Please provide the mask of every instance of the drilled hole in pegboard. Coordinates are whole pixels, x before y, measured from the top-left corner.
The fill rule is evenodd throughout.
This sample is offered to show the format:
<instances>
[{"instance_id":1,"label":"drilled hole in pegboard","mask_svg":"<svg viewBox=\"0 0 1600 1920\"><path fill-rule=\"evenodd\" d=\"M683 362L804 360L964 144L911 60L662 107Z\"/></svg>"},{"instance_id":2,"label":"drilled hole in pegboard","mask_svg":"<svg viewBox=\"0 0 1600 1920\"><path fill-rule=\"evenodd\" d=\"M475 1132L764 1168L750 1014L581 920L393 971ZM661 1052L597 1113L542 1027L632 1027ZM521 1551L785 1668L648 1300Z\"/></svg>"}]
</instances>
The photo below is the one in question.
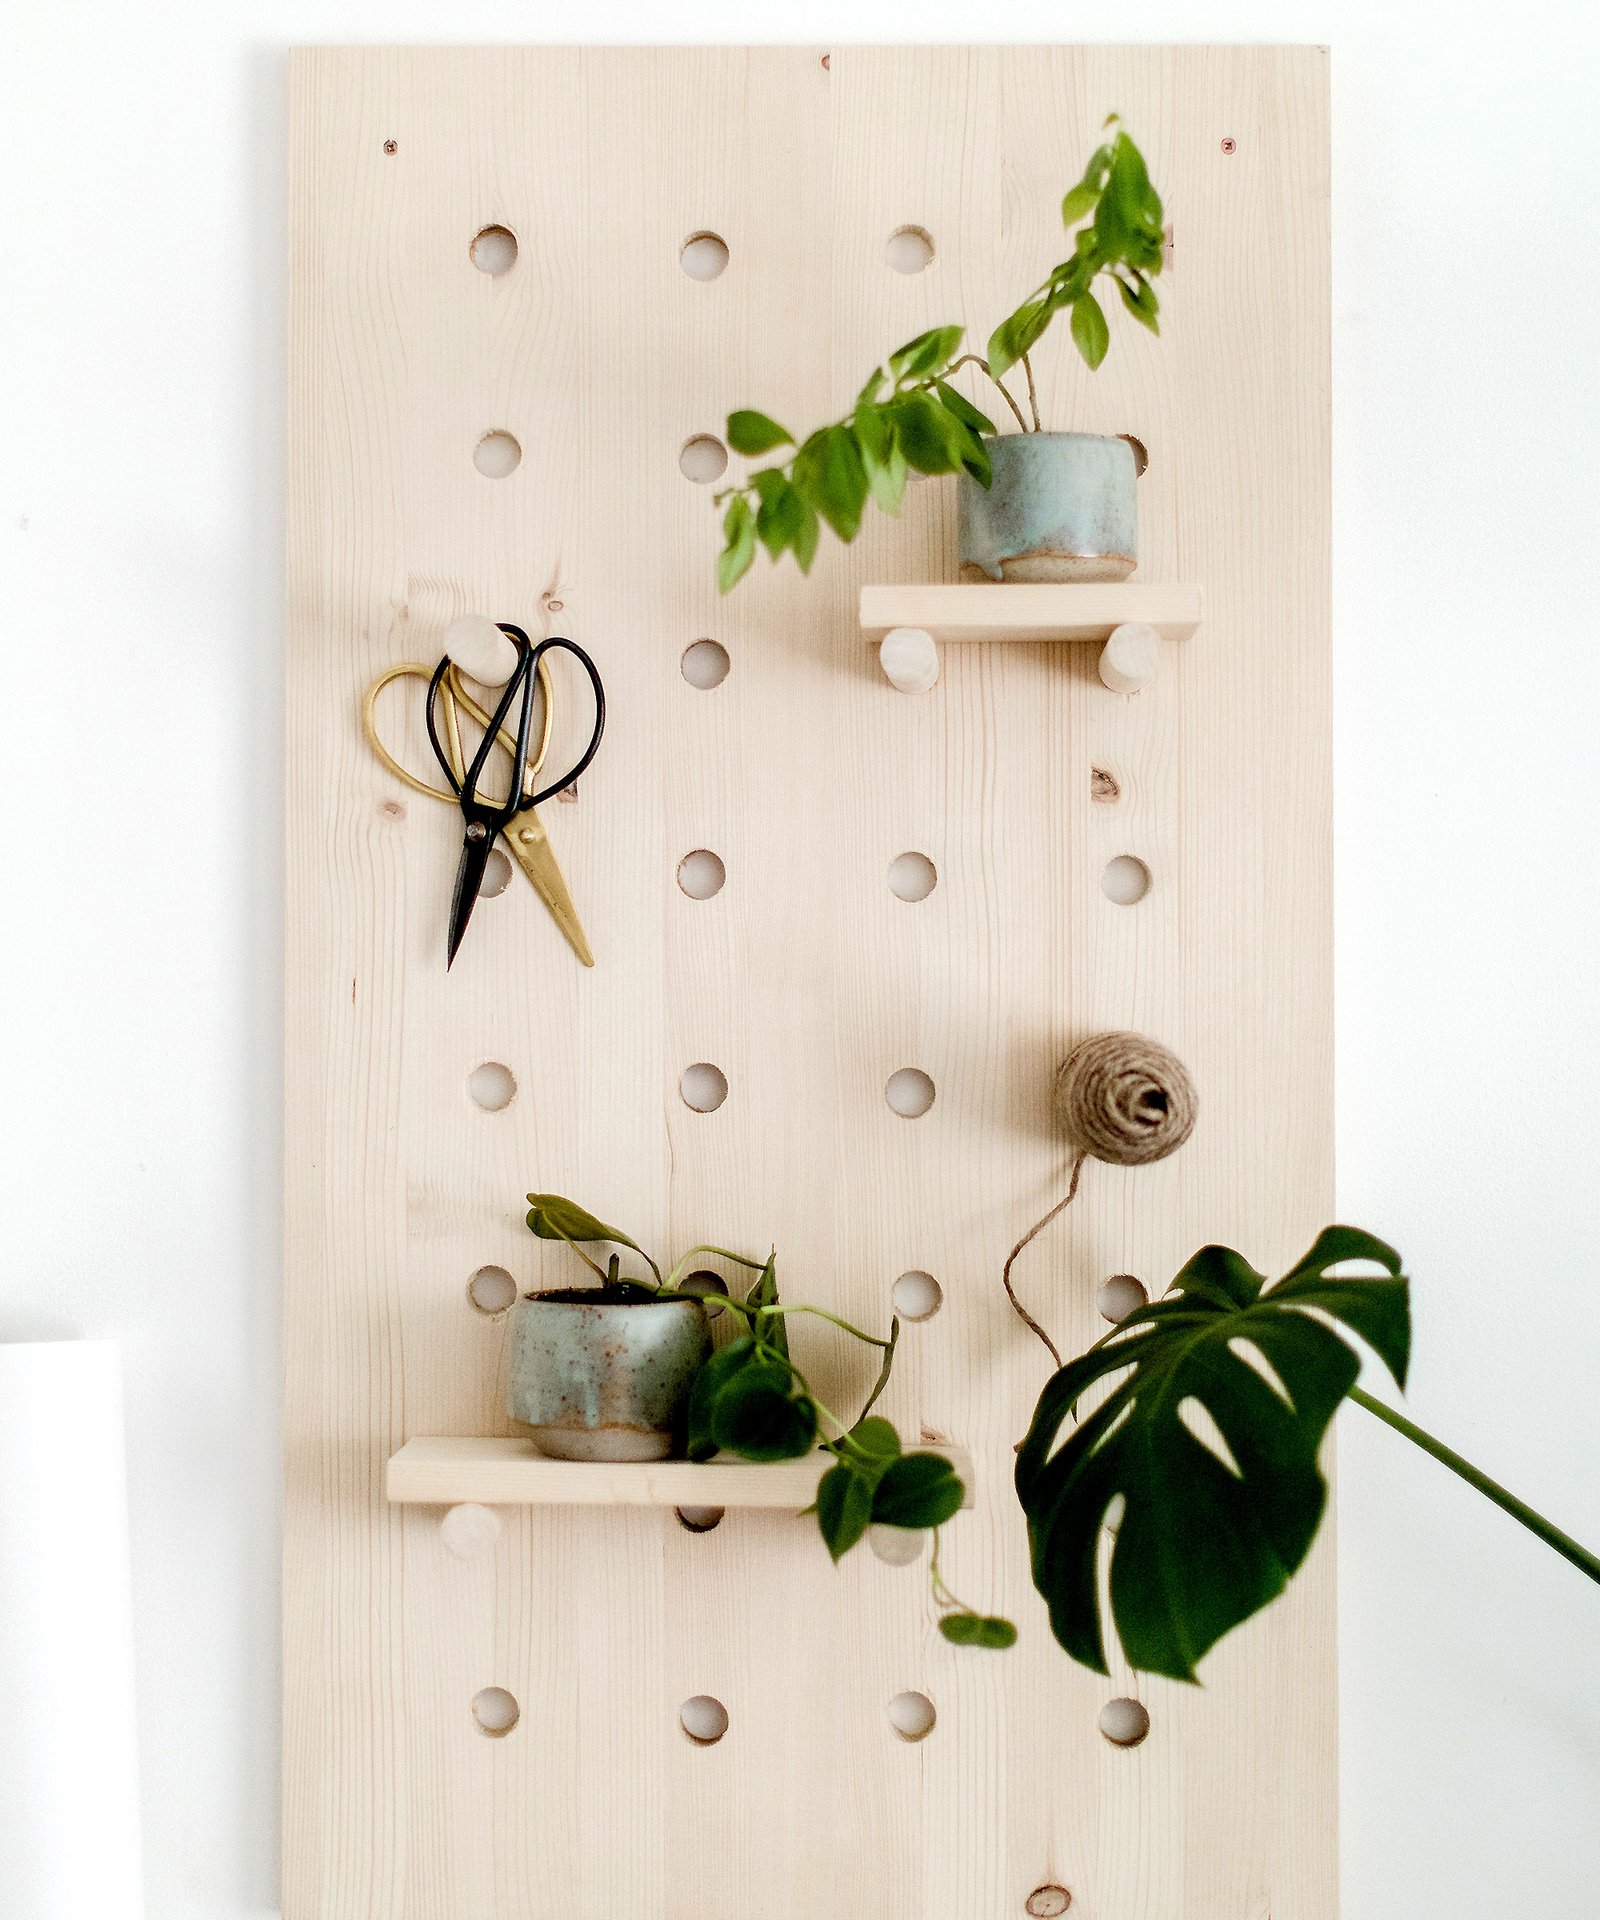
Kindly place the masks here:
<instances>
[{"instance_id":1,"label":"drilled hole in pegboard","mask_svg":"<svg viewBox=\"0 0 1600 1920\"><path fill-rule=\"evenodd\" d=\"M481 1690L472 1698L471 1709L475 1722L483 1733L494 1738L502 1738L513 1730L520 1718L520 1706L514 1695L502 1687L492 1686Z\"/></svg>"},{"instance_id":2,"label":"drilled hole in pegboard","mask_svg":"<svg viewBox=\"0 0 1600 1920\"><path fill-rule=\"evenodd\" d=\"M504 893L512 878L512 862L501 848L494 848L488 855L478 895L483 898L494 898Z\"/></svg>"},{"instance_id":3,"label":"drilled hole in pegboard","mask_svg":"<svg viewBox=\"0 0 1600 1920\"><path fill-rule=\"evenodd\" d=\"M1098 1718L1099 1729L1108 1741L1120 1747L1133 1747L1143 1742L1150 1732L1150 1716L1141 1702L1128 1697L1120 1697L1107 1702L1100 1711Z\"/></svg>"},{"instance_id":4,"label":"drilled hole in pegboard","mask_svg":"<svg viewBox=\"0 0 1600 1920\"><path fill-rule=\"evenodd\" d=\"M468 1284L467 1292L471 1305L480 1313L490 1316L498 1315L509 1309L517 1298L517 1284L510 1272L498 1265L484 1265L473 1274Z\"/></svg>"},{"instance_id":5,"label":"drilled hole in pegboard","mask_svg":"<svg viewBox=\"0 0 1600 1920\"><path fill-rule=\"evenodd\" d=\"M1130 1274L1123 1273L1110 1276L1097 1288L1094 1296L1096 1309L1104 1319L1117 1325L1130 1314L1148 1303L1148 1292L1142 1281Z\"/></svg>"},{"instance_id":6,"label":"drilled hole in pegboard","mask_svg":"<svg viewBox=\"0 0 1600 1920\"><path fill-rule=\"evenodd\" d=\"M481 1109L488 1112L498 1112L508 1107L516 1095L517 1083L511 1071L501 1063L492 1061L482 1063L473 1069L466 1080L470 1099Z\"/></svg>"},{"instance_id":7,"label":"drilled hole in pegboard","mask_svg":"<svg viewBox=\"0 0 1600 1920\"><path fill-rule=\"evenodd\" d=\"M728 1097L729 1085L725 1075L713 1063L702 1062L693 1064L684 1070L680 1080L680 1092L685 1104L696 1112L709 1113L718 1110Z\"/></svg>"},{"instance_id":8,"label":"drilled hole in pegboard","mask_svg":"<svg viewBox=\"0 0 1600 1920\"><path fill-rule=\"evenodd\" d=\"M685 651L681 660L681 669L684 679L697 690L708 691L720 686L727 677L731 666L730 658L725 648L712 639L701 639L692 643Z\"/></svg>"},{"instance_id":9,"label":"drilled hole in pegboard","mask_svg":"<svg viewBox=\"0 0 1600 1920\"><path fill-rule=\"evenodd\" d=\"M1036 1920L1056 1920L1068 1911L1072 1903L1072 1897L1068 1889L1052 1882L1035 1888L1025 1901L1025 1912Z\"/></svg>"},{"instance_id":10,"label":"drilled hole in pegboard","mask_svg":"<svg viewBox=\"0 0 1600 1920\"><path fill-rule=\"evenodd\" d=\"M713 483L722 477L726 470L728 462L727 450L721 439L709 434L696 434L685 442L680 452L679 463L682 474L693 483L703 485Z\"/></svg>"},{"instance_id":11,"label":"drilled hole in pegboard","mask_svg":"<svg viewBox=\"0 0 1600 1920\"><path fill-rule=\"evenodd\" d=\"M725 1310L715 1301L728 1298L728 1284L722 1277L709 1270L702 1269L692 1273L678 1282L678 1291L707 1301L705 1312L708 1320L720 1317Z\"/></svg>"},{"instance_id":12,"label":"drilled hole in pegboard","mask_svg":"<svg viewBox=\"0 0 1600 1920\"><path fill-rule=\"evenodd\" d=\"M493 479L506 478L521 464L522 448L515 436L505 429L495 429L484 434L474 447L473 462L478 472L485 477Z\"/></svg>"},{"instance_id":13,"label":"drilled hole in pegboard","mask_svg":"<svg viewBox=\"0 0 1600 1920\"><path fill-rule=\"evenodd\" d=\"M680 1726L689 1739L697 1745L708 1746L720 1741L726 1733L730 1724L728 1712L722 1702L710 1695L697 1695L683 1702L679 1711Z\"/></svg>"},{"instance_id":14,"label":"drilled hole in pegboard","mask_svg":"<svg viewBox=\"0 0 1600 1920\"><path fill-rule=\"evenodd\" d=\"M1136 904L1146 896L1150 889L1152 877L1148 866L1134 855L1118 855L1108 863L1102 875L1102 890L1106 898L1116 904L1127 906Z\"/></svg>"},{"instance_id":15,"label":"drilled hole in pegboard","mask_svg":"<svg viewBox=\"0 0 1600 1920\"><path fill-rule=\"evenodd\" d=\"M694 281L708 282L721 276L729 262L729 249L721 237L713 232L702 231L689 236L680 248L680 265L684 273Z\"/></svg>"},{"instance_id":16,"label":"drilled hole in pegboard","mask_svg":"<svg viewBox=\"0 0 1600 1920\"><path fill-rule=\"evenodd\" d=\"M482 228L471 242L469 252L473 265L484 274L497 277L506 273L515 265L518 255L518 242L513 232L503 225L493 224Z\"/></svg>"},{"instance_id":17,"label":"drilled hole in pegboard","mask_svg":"<svg viewBox=\"0 0 1600 1920\"><path fill-rule=\"evenodd\" d=\"M675 1508L675 1518L686 1531L697 1534L702 1534L714 1530L725 1517L725 1509L719 1506L697 1505L685 1505Z\"/></svg>"},{"instance_id":18,"label":"drilled hole in pegboard","mask_svg":"<svg viewBox=\"0 0 1600 1920\"><path fill-rule=\"evenodd\" d=\"M937 1716L933 1702L923 1693L909 1689L896 1695L888 1702L887 1715L892 1729L901 1740L913 1743L924 1739L934 1728Z\"/></svg>"},{"instance_id":19,"label":"drilled hole in pegboard","mask_svg":"<svg viewBox=\"0 0 1600 1920\"><path fill-rule=\"evenodd\" d=\"M921 1270L909 1270L898 1276L891 1289L891 1299L894 1311L903 1321L922 1322L932 1318L943 1305L943 1289L933 1275Z\"/></svg>"},{"instance_id":20,"label":"drilled hole in pegboard","mask_svg":"<svg viewBox=\"0 0 1600 1920\"><path fill-rule=\"evenodd\" d=\"M897 856L891 863L888 870L888 884L892 893L903 902L916 903L923 901L934 891L938 880L937 870L933 861L921 852L907 851Z\"/></svg>"},{"instance_id":21,"label":"drilled hole in pegboard","mask_svg":"<svg viewBox=\"0 0 1600 1920\"><path fill-rule=\"evenodd\" d=\"M710 899L721 891L726 881L726 871L724 863L718 855L708 849L696 849L685 856L678 865L677 882L681 891L690 898L699 901Z\"/></svg>"},{"instance_id":22,"label":"drilled hole in pegboard","mask_svg":"<svg viewBox=\"0 0 1600 1920\"><path fill-rule=\"evenodd\" d=\"M884 257L887 267L903 275L915 275L925 270L935 258L935 248L931 235L922 227L915 225L905 225L891 233L885 245Z\"/></svg>"},{"instance_id":23,"label":"drilled hole in pegboard","mask_svg":"<svg viewBox=\"0 0 1600 1920\"><path fill-rule=\"evenodd\" d=\"M901 1068L892 1073L885 1087L885 1098L892 1111L901 1117L914 1118L923 1116L932 1108L936 1095L935 1085L930 1076L917 1068Z\"/></svg>"}]
</instances>

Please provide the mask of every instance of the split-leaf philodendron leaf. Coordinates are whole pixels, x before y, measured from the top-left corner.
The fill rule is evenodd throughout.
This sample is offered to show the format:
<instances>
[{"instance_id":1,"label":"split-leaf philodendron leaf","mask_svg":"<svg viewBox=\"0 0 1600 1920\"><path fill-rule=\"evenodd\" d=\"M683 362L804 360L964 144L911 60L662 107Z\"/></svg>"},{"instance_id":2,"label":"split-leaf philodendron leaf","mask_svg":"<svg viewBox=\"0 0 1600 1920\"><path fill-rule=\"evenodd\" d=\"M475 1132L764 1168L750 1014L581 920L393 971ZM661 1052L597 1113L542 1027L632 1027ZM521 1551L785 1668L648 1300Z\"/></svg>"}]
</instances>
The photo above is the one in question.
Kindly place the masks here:
<instances>
[{"instance_id":1,"label":"split-leaf philodendron leaf","mask_svg":"<svg viewBox=\"0 0 1600 1920\"><path fill-rule=\"evenodd\" d=\"M1197 1664L1216 1641L1276 1597L1305 1558L1323 1515L1327 1491L1317 1456L1329 1423L1360 1373L1360 1355L1330 1320L1371 1346L1403 1389L1411 1344L1408 1287L1396 1251L1360 1230L1334 1226L1273 1286L1228 1247L1206 1246L1187 1263L1163 1298L1130 1314L1105 1340L1052 1376L1016 1461L1016 1485L1028 1522L1033 1575L1058 1641L1073 1658L1098 1672L1107 1672L1100 1603L1099 1554L1108 1523L1114 1527L1109 1584L1112 1618L1124 1652L1134 1668L1192 1682ZM1354 1260L1380 1264L1385 1278L1334 1277L1329 1268ZM1084 1397L1103 1381L1110 1393L1084 1411Z\"/></svg>"}]
</instances>

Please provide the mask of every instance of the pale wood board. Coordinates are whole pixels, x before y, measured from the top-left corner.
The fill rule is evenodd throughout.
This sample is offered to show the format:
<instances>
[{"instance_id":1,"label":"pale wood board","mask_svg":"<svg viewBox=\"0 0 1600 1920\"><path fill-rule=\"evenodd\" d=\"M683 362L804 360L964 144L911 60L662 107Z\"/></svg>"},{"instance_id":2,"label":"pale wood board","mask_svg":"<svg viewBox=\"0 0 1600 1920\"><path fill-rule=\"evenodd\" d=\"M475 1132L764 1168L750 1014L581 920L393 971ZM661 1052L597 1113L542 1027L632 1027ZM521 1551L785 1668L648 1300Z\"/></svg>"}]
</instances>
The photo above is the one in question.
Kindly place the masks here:
<instances>
[{"instance_id":1,"label":"pale wood board","mask_svg":"<svg viewBox=\"0 0 1600 1920\"><path fill-rule=\"evenodd\" d=\"M294 56L291 143L285 1627L285 1920L1007 1920L1042 1881L1066 1884L1085 1920L1321 1920L1335 1912L1333 1555L1322 1546L1285 1601L1217 1650L1200 1690L1089 1675L1056 1651L1030 1584L1010 1465L1046 1366L998 1288L1011 1240L1059 1191L1065 1160L1048 1118L1053 1068L1084 1032L1131 1025L1176 1047L1201 1087L1201 1125L1180 1156L1144 1171L1089 1167L1080 1200L1019 1267L1018 1283L1066 1347L1096 1337L1095 1284L1122 1269L1159 1286L1201 1241L1228 1240L1270 1271L1299 1253L1330 1210L1327 63L1316 49L832 49L320 50ZM807 1519L743 1512L694 1537L667 1512L596 1506L511 1509L494 1555L466 1564L442 1551L436 1511L386 1502L386 1461L412 1435L501 1435L505 1323L468 1305L468 1276L493 1261L530 1286L574 1279L571 1256L526 1234L522 1194L563 1190L663 1253L703 1238L761 1253L776 1241L788 1292L881 1327L896 1274L925 1267L945 1288L942 1312L906 1332L886 1411L970 1449L977 1506L946 1531L945 1568L956 1591L1018 1619L1023 1641L1005 1657L952 1649L936 1635L922 1577L857 1552L835 1571ZM765 566L719 602L708 496L678 473L681 443L750 403L801 429L841 412L885 351L931 323L963 318L979 338L1063 253L1058 204L1110 108L1125 112L1166 195L1175 239L1159 342L1121 320L1096 376L1053 336L1037 359L1046 423L1141 438L1141 583L1199 585L1206 625L1135 700L1107 694L1087 648L952 647L932 694L899 695L861 642L859 586L954 577L953 491L930 481L844 553L827 539L811 579ZM544 593L607 675L612 725L576 804L543 810L598 961L585 973L521 880L480 906L452 975L442 965L457 820L392 784L360 741L359 695L379 667L432 656L454 612L540 623ZM798 1348L824 1400L847 1410L870 1386L873 1359L813 1327ZM1124 1752L1097 1733L1099 1705L1125 1690L1149 1704L1150 1739ZM734 670L715 693L687 686L678 656L703 634L727 646ZM931 1073L939 1098L916 1122L888 1111L883 1084L903 1064ZM930 1694L939 1724L919 1745L895 1738L884 1705L906 1687ZM717 1114L691 1113L676 1084L694 1060L720 1064L733 1091ZM518 267L493 279L469 263L472 234L498 220L519 236ZM677 861L698 846L724 857L728 886L699 903L673 885ZM1134 909L1103 897L1101 869L1121 852L1146 860L1155 885ZM471 1105L465 1076L486 1058L511 1066L520 1094L501 1114ZM892 896L885 871L908 848L936 861L939 887L918 906ZM729 1734L702 1749L679 1730L679 1702L701 1692L727 1704ZM708 284L679 271L679 243L708 228L728 241L730 268ZM885 237L910 222L934 236L934 264L909 278L884 266ZM469 1704L484 1685L509 1687L523 1711L506 1739L483 1737ZM473 469L473 444L493 427L519 435L523 465L499 482ZM1091 800L1092 769L1114 777L1116 804Z\"/></svg>"},{"instance_id":2,"label":"pale wood board","mask_svg":"<svg viewBox=\"0 0 1600 1920\"><path fill-rule=\"evenodd\" d=\"M1118 624L1136 622L1150 626L1166 641L1191 638L1202 618L1203 592L1197 585L1129 583L1039 585L1019 584L869 584L860 589L859 618L864 637L875 642L897 625L919 628L941 641L984 642L1103 641Z\"/></svg>"}]
</instances>

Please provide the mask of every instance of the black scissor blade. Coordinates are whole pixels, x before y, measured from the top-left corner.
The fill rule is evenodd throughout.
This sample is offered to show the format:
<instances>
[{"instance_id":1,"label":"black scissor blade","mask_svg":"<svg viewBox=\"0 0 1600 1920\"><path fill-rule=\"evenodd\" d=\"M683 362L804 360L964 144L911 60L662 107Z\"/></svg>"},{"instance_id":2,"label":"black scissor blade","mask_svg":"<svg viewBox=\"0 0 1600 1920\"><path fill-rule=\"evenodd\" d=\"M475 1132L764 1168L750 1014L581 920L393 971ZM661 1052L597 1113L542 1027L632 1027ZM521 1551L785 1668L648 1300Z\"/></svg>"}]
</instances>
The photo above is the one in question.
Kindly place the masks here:
<instances>
[{"instance_id":1,"label":"black scissor blade","mask_svg":"<svg viewBox=\"0 0 1600 1920\"><path fill-rule=\"evenodd\" d=\"M451 914L446 968L453 964L480 891L493 841L493 835L480 827L475 838L471 829L464 841L457 874Z\"/></svg>"}]
</instances>

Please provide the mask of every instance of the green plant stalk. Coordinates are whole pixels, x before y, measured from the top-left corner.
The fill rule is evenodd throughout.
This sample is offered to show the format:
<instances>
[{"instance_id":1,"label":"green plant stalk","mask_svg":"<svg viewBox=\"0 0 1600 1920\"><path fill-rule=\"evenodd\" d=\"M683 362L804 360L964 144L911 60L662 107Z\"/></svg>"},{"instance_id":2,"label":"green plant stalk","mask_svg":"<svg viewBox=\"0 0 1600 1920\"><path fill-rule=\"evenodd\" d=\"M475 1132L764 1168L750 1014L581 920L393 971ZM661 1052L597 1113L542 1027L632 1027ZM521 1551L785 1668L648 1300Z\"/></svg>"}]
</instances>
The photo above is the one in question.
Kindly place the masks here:
<instances>
[{"instance_id":1,"label":"green plant stalk","mask_svg":"<svg viewBox=\"0 0 1600 1920\"><path fill-rule=\"evenodd\" d=\"M1594 1581L1600 1584L1600 1558L1440 1441L1378 1399L1355 1386L1347 1396L1463 1479Z\"/></svg>"}]
</instances>

